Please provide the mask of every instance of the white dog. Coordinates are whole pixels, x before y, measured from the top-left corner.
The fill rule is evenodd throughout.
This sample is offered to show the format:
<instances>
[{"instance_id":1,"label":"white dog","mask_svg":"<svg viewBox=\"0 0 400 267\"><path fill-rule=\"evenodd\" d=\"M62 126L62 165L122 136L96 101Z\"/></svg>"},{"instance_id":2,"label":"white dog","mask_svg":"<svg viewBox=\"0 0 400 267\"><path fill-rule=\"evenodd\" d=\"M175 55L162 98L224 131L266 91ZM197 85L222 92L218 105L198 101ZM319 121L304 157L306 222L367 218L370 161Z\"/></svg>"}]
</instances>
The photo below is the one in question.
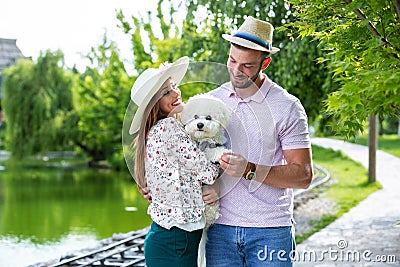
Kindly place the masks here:
<instances>
[{"instance_id":1,"label":"white dog","mask_svg":"<svg viewBox=\"0 0 400 267\"><path fill-rule=\"evenodd\" d=\"M181 120L190 136L198 145L201 150L205 152L207 158L212 162L218 162L219 157L228 150L225 148L226 138L224 134L224 129L230 121L231 115L231 110L219 99L207 94L200 94L192 97L187 101L181 114Z\"/></svg>"},{"instance_id":2,"label":"white dog","mask_svg":"<svg viewBox=\"0 0 400 267\"><path fill-rule=\"evenodd\" d=\"M190 98L185 105L183 110L181 113L181 120L190 136L197 144L200 149L205 152L207 159L211 162L217 162L224 152L228 152L231 151L225 148L226 138L224 134L224 130L231 118L231 110L220 100L210 95L204 94L200 94ZM198 260L198 267L206 267L205 254L205 247L207 239L207 230L215 221L219 216L219 202L217 201L214 206L206 205L205 211L206 223L199 247Z\"/></svg>"}]
</instances>

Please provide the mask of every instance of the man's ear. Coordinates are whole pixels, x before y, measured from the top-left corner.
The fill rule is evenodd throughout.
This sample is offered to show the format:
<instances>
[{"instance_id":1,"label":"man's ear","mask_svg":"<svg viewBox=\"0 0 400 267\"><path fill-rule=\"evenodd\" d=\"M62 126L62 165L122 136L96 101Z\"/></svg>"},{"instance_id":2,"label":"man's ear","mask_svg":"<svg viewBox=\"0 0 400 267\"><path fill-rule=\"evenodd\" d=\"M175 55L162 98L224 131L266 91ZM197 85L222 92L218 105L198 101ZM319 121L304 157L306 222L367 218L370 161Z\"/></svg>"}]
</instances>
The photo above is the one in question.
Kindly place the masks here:
<instances>
[{"instance_id":1,"label":"man's ear","mask_svg":"<svg viewBox=\"0 0 400 267\"><path fill-rule=\"evenodd\" d=\"M262 66L262 70L265 70L269 65L272 59L273 58L269 57L265 59Z\"/></svg>"}]
</instances>

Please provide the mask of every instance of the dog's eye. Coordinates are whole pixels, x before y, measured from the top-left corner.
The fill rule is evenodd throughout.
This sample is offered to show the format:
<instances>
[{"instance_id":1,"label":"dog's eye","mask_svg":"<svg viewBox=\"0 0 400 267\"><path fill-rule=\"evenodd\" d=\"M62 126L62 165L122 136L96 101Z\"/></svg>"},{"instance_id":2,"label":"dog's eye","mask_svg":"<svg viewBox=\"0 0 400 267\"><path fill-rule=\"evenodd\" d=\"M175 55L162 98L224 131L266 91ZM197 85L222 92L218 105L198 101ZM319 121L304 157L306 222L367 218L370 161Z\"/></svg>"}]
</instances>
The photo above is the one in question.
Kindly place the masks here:
<instances>
[{"instance_id":1,"label":"dog's eye","mask_svg":"<svg viewBox=\"0 0 400 267\"><path fill-rule=\"evenodd\" d=\"M207 117L206 115L206 120L212 120L212 118L209 114Z\"/></svg>"},{"instance_id":2,"label":"dog's eye","mask_svg":"<svg viewBox=\"0 0 400 267\"><path fill-rule=\"evenodd\" d=\"M194 115L194 119L198 119L200 117L198 115Z\"/></svg>"}]
</instances>

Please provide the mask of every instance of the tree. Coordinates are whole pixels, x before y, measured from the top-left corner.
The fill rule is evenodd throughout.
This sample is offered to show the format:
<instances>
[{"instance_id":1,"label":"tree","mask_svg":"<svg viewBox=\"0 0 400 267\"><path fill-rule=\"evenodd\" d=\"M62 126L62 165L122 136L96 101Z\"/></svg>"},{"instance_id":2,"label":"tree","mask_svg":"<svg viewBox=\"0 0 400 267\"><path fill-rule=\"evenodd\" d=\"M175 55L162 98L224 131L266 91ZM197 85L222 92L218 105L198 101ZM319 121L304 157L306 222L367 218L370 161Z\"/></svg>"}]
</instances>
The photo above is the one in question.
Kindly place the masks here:
<instances>
[{"instance_id":1,"label":"tree","mask_svg":"<svg viewBox=\"0 0 400 267\"><path fill-rule=\"evenodd\" d=\"M14 157L19 158L45 151L58 149L67 143L67 138L62 131L62 126L64 119L64 114L68 112L72 109L72 95L71 91L72 81L72 76L64 71L64 57L61 51L52 52L48 51L44 53L41 53L36 63L29 60L21 60L15 65L5 70L5 74L3 87L4 91L4 110L7 118L6 137L6 148L11 151Z\"/></svg>"},{"instance_id":2,"label":"tree","mask_svg":"<svg viewBox=\"0 0 400 267\"><path fill-rule=\"evenodd\" d=\"M168 19L165 13L162 9L161 4L164 0L159 0L156 14L149 12L146 20L143 18L139 18L132 16L133 25L126 18L121 10L117 13L117 17L120 22L119 27L127 34L131 35L131 40L133 52L133 56L132 61L137 72L140 73L150 67L157 67L164 62L173 62L185 54L182 45L183 41L180 37L181 33L180 27L176 23L174 19L174 15L176 11L170 0L164 1L169 3L168 13L169 17ZM154 29L161 31L158 34Z\"/></svg>"},{"instance_id":3,"label":"tree","mask_svg":"<svg viewBox=\"0 0 400 267\"><path fill-rule=\"evenodd\" d=\"M107 40L107 36L104 36L103 43L96 48L92 48L92 51L88 54L91 64L82 75L77 76L77 80L73 88L74 96L74 109L68 115L67 123L65 126L74 143L89 156L91 160L90 164L103 160L107 160L111 161L116 154L121 154L119 161L123 163L121 140L121 131L126 107L129 102L129 94L132 83L131 79L127 73L123 64L119 58L117 49L113 43Z\"/></svg>"},{"instance_id":4,"label":"tree","mask_svg":"<svg viewBox=\"0 0 400 267\"><path fill-rule=\"evenodd\" d=\"M309 36L318 42L328 52L330 56L321 57L319 61L326 63L340 87L330 94L325 104L328 114L332 115L337 120L337 124L333 126L336 131L348 137L355 136L358 132L363 130L369 116L379 115L382 117L386 115L400 115L400 96L399 92L400 76L400 0L388 1L371 1L331 0L325 1L319 0L311 2L303 0L293 0L289 3L294 4L295 10L294 16L297 20L286 25L287 29L292 31L294 35L301 37Z\"/></svg>"},{"instance_id":5,"label":"tree","mask_svg":"<svg viewBox=\"0 0 400 267\"><path fill-rule=\"evenodd\" d=\"M178 3L178 7L175 7L172 0L163 1L159 0L157 9L155 14L149 11L147 18L138 18L134 16L131 17L132 21L128 21L122 11L118 12L117 17L120 22L119 26L127 34L131 35L131 39L133 51L133 63L135 70L139 73L150 67L157 68L161 64L165 62L173 62L185 55L192 55L192 51L188 50L187 43L195 42L195 38L183 38L183 33L182 28L175 20L175 14L182 3ZM188 90L182 90L182 99L186 100L192 95L203 92L200 87L193 86ZM163 2L168 4L166 10L161 8ZM160 30L159 34L156 30Z\"/></svg>"}]
</instances>

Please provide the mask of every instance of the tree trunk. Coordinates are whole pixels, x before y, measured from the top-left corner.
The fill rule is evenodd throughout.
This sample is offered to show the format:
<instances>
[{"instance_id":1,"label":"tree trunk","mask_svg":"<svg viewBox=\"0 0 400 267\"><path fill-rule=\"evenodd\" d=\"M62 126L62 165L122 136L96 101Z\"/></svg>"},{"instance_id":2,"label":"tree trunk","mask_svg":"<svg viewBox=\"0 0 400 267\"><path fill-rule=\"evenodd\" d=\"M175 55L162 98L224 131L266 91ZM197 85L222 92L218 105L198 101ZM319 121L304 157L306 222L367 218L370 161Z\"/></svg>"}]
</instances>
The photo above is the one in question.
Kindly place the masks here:
<instances>
[{"instance_id":1,"label":"tree trunk","mask_svg":"<svg viewBox=\"0 0 400 267\"><path fill-rule=\"evenodd\" d=\"M371 183L376 181L376 160L377 140L377 115L370 115L369 120L369 141L368 145L369 149L369 158L368 177L368 182Z\"/></svg>"},{"instance_id":2,"label":"tree trunk","mask_svg":"<svg viewBox=\"0 0 400 267\"><path fill-rule=\"evenodd\" d=\"M400 141L400 117L399 115L398 120L399 120L398 127L398 138Z\"/></svg>"}]
</instances>

